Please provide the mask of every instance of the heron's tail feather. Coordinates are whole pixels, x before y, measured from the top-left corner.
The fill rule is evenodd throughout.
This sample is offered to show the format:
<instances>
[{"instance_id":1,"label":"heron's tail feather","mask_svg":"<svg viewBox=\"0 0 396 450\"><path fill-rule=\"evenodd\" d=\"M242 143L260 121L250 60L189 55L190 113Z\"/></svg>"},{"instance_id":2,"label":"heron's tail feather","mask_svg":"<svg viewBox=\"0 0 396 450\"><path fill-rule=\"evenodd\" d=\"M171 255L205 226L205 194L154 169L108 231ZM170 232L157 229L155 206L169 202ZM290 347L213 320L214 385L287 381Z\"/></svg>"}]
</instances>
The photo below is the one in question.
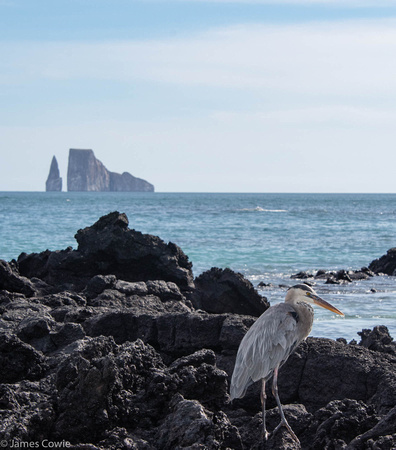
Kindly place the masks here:
<instances>
[{"instance_id":1,"label":"heron's tail feather","mask_svg":"<svg viewBox=\"0 0 396 450\"><path fill-rule=\"evenodd\" d=\"M230 390L230 394L231 400L244 397L248 387L252 384L255 382L249 377L246 378L248 379L243 379L246 377L239 377L239 379L238 379L233 375L231 382Z\"/></svg>"}]
</instances>

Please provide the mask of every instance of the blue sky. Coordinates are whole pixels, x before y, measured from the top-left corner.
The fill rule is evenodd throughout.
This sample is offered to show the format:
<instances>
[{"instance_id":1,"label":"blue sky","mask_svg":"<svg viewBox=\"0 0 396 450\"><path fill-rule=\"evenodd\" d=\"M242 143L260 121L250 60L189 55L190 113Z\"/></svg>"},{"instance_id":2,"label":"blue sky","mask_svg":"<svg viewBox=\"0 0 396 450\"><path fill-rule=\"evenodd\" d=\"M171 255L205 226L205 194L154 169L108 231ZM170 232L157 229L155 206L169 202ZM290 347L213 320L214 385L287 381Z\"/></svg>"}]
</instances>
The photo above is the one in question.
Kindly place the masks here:
<instances>
[{"instance_id":1,"label":"blue sky","mask_svg":"<svg viewBox=\"0 0 396 450\"><path fill-rule=\"evenodd\" d=\"M2 137L0 173L0 190L44 190L52 155L57 156L65 190L68 148L91 148L108 169L118 172L128 171L153 183L159 192L396 192L395 172L396 158L396 1L258 0L209 1L195 0L160 1L150 0L0 0L0 130Z\"/></svg>"}]
</instances>

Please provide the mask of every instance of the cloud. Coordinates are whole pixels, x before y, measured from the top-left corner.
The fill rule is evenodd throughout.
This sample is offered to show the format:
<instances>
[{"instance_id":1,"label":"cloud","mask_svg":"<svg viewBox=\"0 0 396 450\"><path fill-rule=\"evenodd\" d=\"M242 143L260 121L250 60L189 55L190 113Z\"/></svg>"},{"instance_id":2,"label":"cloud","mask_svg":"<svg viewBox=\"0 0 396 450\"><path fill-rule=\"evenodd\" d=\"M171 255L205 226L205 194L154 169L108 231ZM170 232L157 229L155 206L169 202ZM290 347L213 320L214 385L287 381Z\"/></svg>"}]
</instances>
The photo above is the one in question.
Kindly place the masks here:
<instances>
[{"instance_id":1,"label":"cloud","mask_svg":"<svg viewBox=\"0 0 396 450\"><path fill-rule=\"evenodd\" d=\"M215 111L210 116L217 122L233 126L237 123L249 123L252 125L263 126L263 124L271 124L271 126L281 126L283 125L301 127L301 126L333 128L358 127L366 127L379 129L393 128L396 121L396 110L389 108L378 108L358 107L339 104L341 105L329 105L300 108L283 109L267 111L242 112L238 111Z\"/></svg>"},{"instance_id":2,"label":"cloud","mask_svg":"<svg viewBox=\"0 0 396 450\"><path fill-rule=\"evenodd\" d=\"M86 43L64 42L2 43L0 49L4 55L2 65L2 83L15 83L36 80L106 80L130 83L145 81L185 86L202 86L214 88L246 89L257 90L264 94L337 96L344 95L383 95L396 90L396 58L396 19L349 21L334 23L311 23L300 25L283 25L273 26L261 25L237 26L214 30L181 39L142 41L119 41Z\"/></svg>"},{"instance_id":3,"label":"cloud","mask_svg":"<svg viewBox=\"0 0 396 450\"><path fill-rule=\"evenodd\" d=\"M25 180L34 175L38 188L42 190L52 155L63 153L62 168L66 167L66 154L69 147L93 148L98 158L114 171L127 170L151 181L162 191L338 191L394 191L393 173L396 111L394 107L396 92L396 19L381 19L283 25L244 25L219 28L174 39L85 42L1 42L0 49L0 93L15 92L26 96L26 109L41 119L41 128L33 119L22 122L22 102L15 114L17 127L2 125L2 134L5 148L13 149L15 173L20 173L19 164L34 155L25 168ZM109 107L108 101L118 84L134 91L153 91L152 116L137 117L147 101L147 96L132 96L127 102ZM49 88L61 92L65 85L70 86L50 109L46 104ZM2 189L9 189L10 166L1 165ZM98 84L93 105L85 92L88 84ZM66 97L72 89L80 99L77 106ZM10 101L3 116L7 119L13 106ZM32 102L31 96L38 86L42 87ZM157 105L164 109L162 115L155 114ZM54 124L53 117L56 113L60 119ZM12 185L24 189L19 181Z\"/></svg>"}]
</instances>

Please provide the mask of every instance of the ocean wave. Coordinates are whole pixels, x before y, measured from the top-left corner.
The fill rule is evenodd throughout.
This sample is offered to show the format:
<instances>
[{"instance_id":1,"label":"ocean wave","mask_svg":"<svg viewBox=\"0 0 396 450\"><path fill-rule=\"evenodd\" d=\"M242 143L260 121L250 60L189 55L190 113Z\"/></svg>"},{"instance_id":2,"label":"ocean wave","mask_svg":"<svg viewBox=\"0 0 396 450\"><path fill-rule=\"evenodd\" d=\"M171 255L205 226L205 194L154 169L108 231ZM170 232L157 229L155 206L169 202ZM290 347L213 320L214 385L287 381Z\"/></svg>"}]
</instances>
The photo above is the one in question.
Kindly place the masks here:
<instances>
[{"instance_id":1,"label":"ocean wave","mask_svg":"<svg viewBox=\"0 0 396 450\"><path fill-rule=\"evenodd\" d=\"M266 209L259 206L258 206L254 208L243 208L238 210L238 211L251 212L256 212L254 211L263 212L287 212L287 210L281 209Z\"/></svg>"}]
</instances>

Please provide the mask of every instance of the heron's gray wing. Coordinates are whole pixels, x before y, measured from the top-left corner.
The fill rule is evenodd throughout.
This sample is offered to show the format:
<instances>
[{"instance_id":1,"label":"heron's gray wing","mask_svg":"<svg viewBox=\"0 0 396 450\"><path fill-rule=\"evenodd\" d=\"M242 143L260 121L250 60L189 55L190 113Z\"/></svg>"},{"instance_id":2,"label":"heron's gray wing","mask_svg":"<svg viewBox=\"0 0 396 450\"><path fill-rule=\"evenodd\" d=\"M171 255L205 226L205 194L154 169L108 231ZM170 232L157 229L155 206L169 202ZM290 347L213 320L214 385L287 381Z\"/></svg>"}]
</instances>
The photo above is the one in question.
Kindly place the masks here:
<instances>
[{"instance_id":1,"label":"heron's gray wing","mask_svg":"<svg viewBox=\"0 0 396 450\"><path fill-rule=\"evenodd\" d=\"M242 397L249 385L261 379L267 379L271 377L275 368L283 363L298 344L297 329L297 323L298 319L295 309L290 305L284 303L280 303L270 308L260 316L248 331L242 340L239 347L234 370L232 377L230 391L232 399Z\"/></svg>"}]
</instances>

